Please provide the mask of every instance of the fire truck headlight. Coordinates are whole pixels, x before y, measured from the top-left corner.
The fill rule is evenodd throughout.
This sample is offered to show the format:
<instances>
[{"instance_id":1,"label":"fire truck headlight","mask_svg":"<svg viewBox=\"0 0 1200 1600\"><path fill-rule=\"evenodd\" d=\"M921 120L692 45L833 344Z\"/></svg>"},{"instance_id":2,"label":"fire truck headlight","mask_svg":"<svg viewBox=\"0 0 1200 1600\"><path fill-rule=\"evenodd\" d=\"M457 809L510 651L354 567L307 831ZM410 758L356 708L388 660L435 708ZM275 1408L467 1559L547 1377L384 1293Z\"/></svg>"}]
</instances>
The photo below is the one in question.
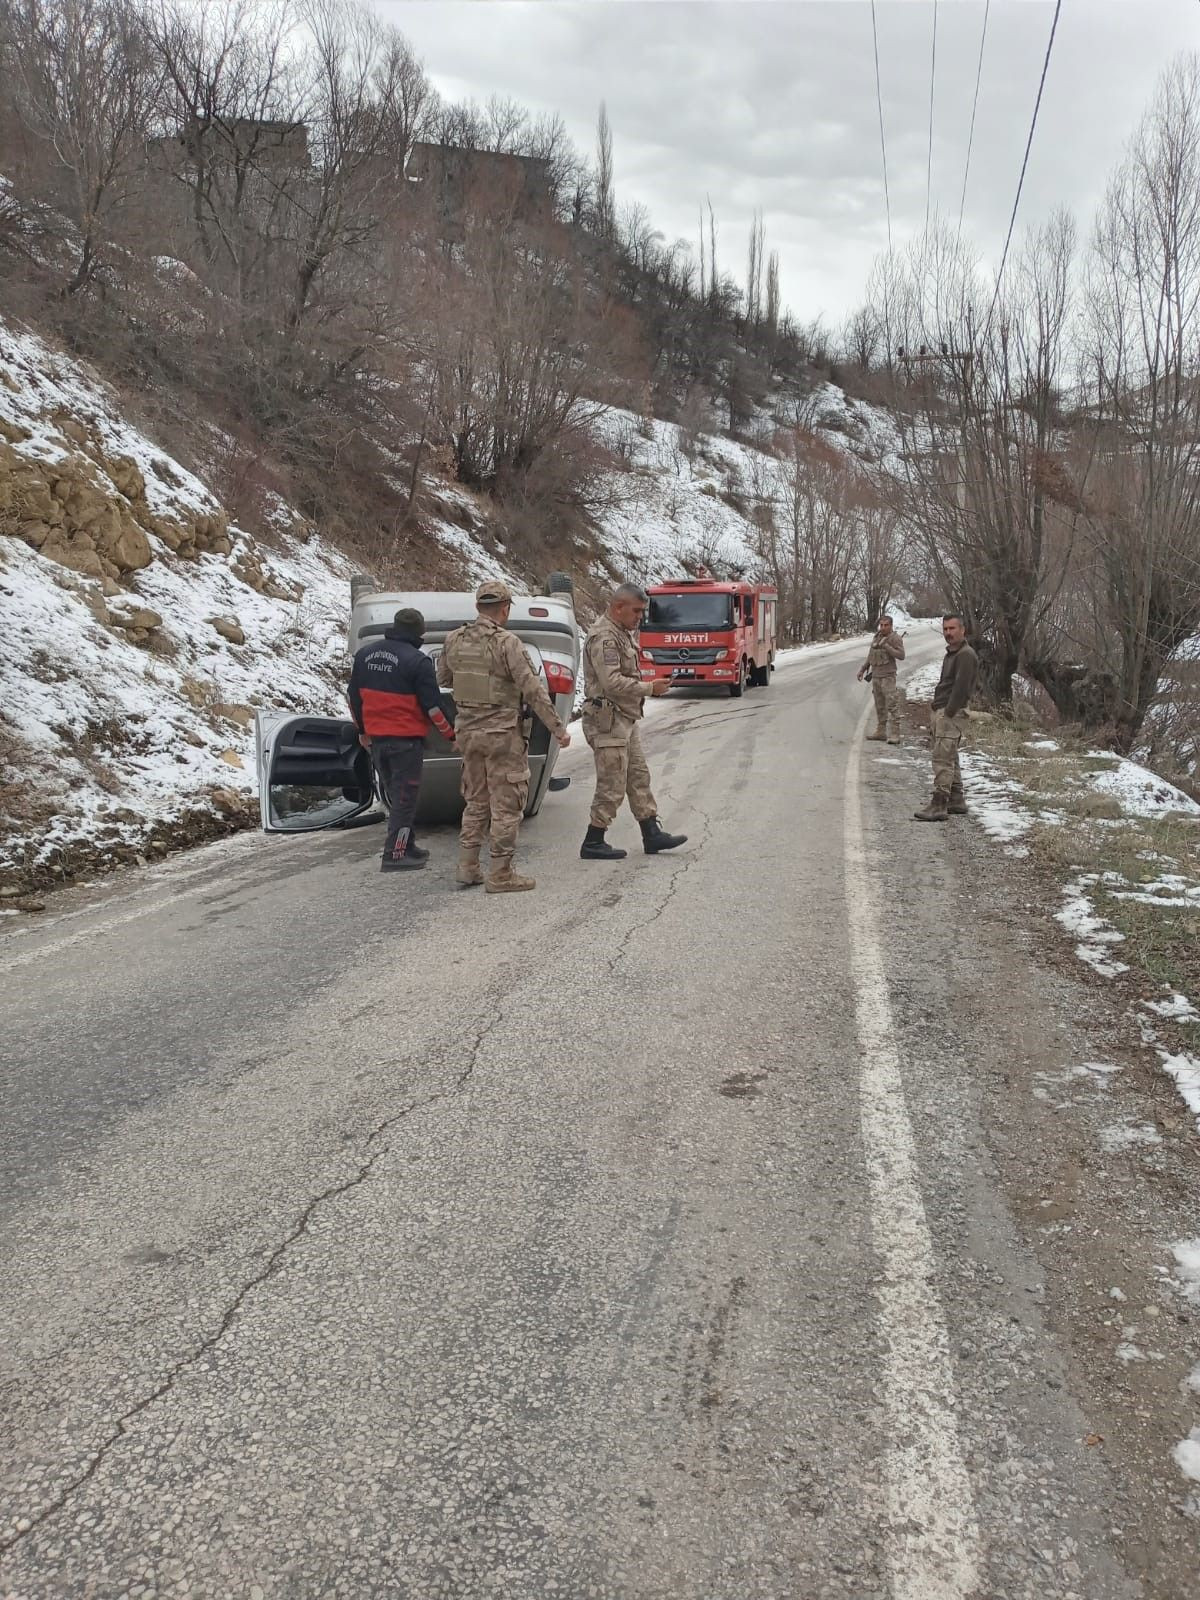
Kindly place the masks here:
<instances>
[{"instance_id":1,"label":"fire truck headlight","mask_svg":"<svg viewBox=\"0 0 1200 1600\"><path fill-rule=\"evenodd\" d=\"M651 651L647 648L643 648L641 651L641 656L643 660L650 661L653 659Z\"/></svg>"},{"instance_id":2,"label":"fire truck headlight","mask_svg":"<svg viewBox=\"0 0 1200 1600\"><path fill-rule=\"evenodd\" d=\"M715 660L722 661L728 659L730 652L726 649L718 651Z\"/></svg>"}]
</instances>

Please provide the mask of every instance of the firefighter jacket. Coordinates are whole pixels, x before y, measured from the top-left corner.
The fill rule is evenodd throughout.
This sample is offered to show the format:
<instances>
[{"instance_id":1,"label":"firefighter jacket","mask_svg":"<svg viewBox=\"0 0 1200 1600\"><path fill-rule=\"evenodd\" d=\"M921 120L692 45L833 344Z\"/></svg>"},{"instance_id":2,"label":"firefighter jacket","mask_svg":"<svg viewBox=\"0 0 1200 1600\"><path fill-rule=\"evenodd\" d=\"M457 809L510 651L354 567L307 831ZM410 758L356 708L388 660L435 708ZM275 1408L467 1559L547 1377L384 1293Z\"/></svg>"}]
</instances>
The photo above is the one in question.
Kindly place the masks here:
<instances>
[{"instance_id":1,"label":"firefighter jacket","mask_svg":"<svg viewBox=\"0 0 1200 1600\"><path fill-rule=\"evenodd\" d=\"M433 663L420 649L415 635L389 628L384 637L361 646L354 658L348 692L352 717L359 731L373 737L424 738L434 725L447 739L454 740L454 730L443 710Z\"/></svg>"},{"instance_id":2,"label":"firefighter jacket","mask_svg":"<svg viewBox=\"0 0 1200 1600\"><path fill-rule=\"evenodd\" d=\"M555 736L565 729L539 673L534 669L518 637L490 618L482 616L449 634L437 663L437 682L452 691L457 709L456 726L460 732L510 732L520 727L523 705L529 707Z\"/></svg>"}]
</instances>

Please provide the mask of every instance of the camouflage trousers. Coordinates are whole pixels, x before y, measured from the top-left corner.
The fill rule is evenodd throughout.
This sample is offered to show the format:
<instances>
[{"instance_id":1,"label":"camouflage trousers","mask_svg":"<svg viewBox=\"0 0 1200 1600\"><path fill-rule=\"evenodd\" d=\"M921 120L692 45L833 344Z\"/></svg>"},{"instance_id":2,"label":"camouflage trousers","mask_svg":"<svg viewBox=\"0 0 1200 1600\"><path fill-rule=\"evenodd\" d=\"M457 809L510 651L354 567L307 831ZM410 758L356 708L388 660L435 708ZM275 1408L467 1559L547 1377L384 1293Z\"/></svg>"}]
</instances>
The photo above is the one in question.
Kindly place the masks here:
<instances>
[{"instance_id":1,"label":"camouflage trousers","mask_svg":"<svg viewBox=\"0 0 1200 1600\"><path fill-rule=\"evenodd\" d=\"M966 716L962 713L949 717L944 711L934 709L931 716L933 779L934 792L959 798L963 793L959 749L966 726Z\"/></svg>"},{"instance_id":2,"label":"camouflage trousers","mask_svg":"<svg viewBox=\"0 0 1200 1600\"><path fill-rule=\"evenodd\" d=\"M627 797L634 816L639 822L657 816L657 805L651 789L649 768L642 750L639 731L636 725L632 727L627 742L595 744L585 723L585 737L592 748L596 770L596 783L590 817L592 826L604 829L611 825L623 801Z\"/></svg>"},{"instance_id":3,"label":"camouflage trousers","mask_svg":"<svg viewBox=\"0 0 1200 1600\"><path fill-rule=\"evenodd\" d=\"M901 734L900 716L905 697L894 675L882 677L873 674L871 683L876 719L876 734L899 740Z\"/></svg>"},{"instance_id":4,"label":"camouflage trousers","mask_svg":"<svg viewBox=\"0 0 1200 1600\"><path fill-rule=\"evenodd\" d=\"M462 761L461 787L465 804L459 842L464 849L476 849L489 842L492 863L513 857L529 788L529 769L526 743L521 734L516 730L504 732L484 731L458 733L457 745Z\"/></svg>"}]
</instances>

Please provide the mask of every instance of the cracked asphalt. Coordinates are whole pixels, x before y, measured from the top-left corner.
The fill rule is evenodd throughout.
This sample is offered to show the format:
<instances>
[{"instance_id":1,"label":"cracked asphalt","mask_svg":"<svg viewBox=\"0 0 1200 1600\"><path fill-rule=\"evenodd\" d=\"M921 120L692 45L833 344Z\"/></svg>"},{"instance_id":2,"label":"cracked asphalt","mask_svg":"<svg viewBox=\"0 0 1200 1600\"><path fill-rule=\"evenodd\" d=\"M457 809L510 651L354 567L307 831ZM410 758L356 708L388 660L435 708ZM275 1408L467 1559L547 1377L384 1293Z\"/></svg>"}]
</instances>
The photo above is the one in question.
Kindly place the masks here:
<instances>
[{"instance_id":1,"label":"cracked asphalt","mask_svg":"<svg viewBox=\"0 0 1200 1600\"><path fill-rule=\"evenodd\" d=\"M1195 1535L1165 1462L1174 1416L1141 1455L1090 1446L1107 1395L1078 1358L1071 1321L1086 1264L1046 1267L1014 1194L1023 1182L1006 1095L1032 1100L1008 1075L1018 1026L1026 1072L1061 1069L1081 1040L1083 1001L1040 976L1009 928L980 914L964 832L909 825L924 786L924 752L858 744L860 645L802 658L741 703L677 695L647 723L647 747L664 822L691 835L681 852L648 859L625 812L610 835L632 851L625 863L580 863L589 757L573 748L562 766L576 781L524 829L519 864L539 878L535 895L492 897L453 890L454 838L435 831L424 873L380 876L378 828L297 838L246 836L100 888L63 895L48 919L0 940L6 1070L0 1231L0 1592L8 1597L231 1596L561 1597L565 1600L967 1600L949 1576L913 1587L894 1558L908 1530L885 1481L895 1451L920 1462L921 1431L890 1412L860 1113L855 973L844 900L843 804L847 760L861 762L864 833L954 1389L953 1415L983 1552L976 1600L1174 1600L1193 1593Z\"/></svg>"}]
</instances>

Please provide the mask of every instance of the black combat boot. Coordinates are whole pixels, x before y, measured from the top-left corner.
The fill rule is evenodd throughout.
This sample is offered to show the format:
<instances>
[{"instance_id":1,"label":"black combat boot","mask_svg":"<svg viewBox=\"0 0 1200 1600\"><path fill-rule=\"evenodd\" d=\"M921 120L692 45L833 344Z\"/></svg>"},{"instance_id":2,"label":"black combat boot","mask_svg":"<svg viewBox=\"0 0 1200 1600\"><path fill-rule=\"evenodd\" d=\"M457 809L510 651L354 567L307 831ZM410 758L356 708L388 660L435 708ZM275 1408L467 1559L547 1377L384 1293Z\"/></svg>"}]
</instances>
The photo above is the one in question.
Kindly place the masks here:
<instances>
[{"instance_id":1,"label":"black combat boot","mask_svg":"<svg viewBox=\"0 0 1200 1600\"><path fill-rule=\"evenodd\" d=\"M650 854L673 849L687 842L687 835L673 835L663 830L657 816L640 821L645 853Z\"/></svg>"},{"instance_id":2,"label":"black combat boot","mask_svg":"<svg viewBox=\"0 0 1200 1600\"><path fill-rule=\"evenodd\" d=\"M624 859L628 853L624 850L614 847L607 842L604 829L590 824L579 854L582 859L613 860Z\"/></svg>"}]
</instances>

